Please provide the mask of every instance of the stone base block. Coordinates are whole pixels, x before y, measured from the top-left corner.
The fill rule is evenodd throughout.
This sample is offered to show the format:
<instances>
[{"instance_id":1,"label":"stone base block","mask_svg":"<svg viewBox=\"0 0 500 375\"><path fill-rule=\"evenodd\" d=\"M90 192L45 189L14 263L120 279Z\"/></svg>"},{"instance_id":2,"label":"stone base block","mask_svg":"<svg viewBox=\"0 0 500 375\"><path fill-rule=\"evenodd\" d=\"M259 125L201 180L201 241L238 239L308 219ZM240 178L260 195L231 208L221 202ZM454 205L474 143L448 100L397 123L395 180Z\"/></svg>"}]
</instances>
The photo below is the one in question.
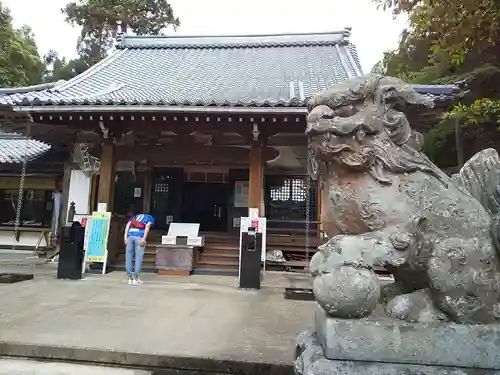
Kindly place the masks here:
<instances>
[{"instance_id":1,"label":"stone base block","mask_svg":"<svg viewBox=\"0 0 500 375\"><path fill-rule=\"evenodd\" d=\"M352 319L339 319L328 317L322 308L318 307L315 313L315 332L327 358L334 360L361 361L461 367L500 370L500 325L463 325L451 323L407 323L400 321L388 320Z\"/></svg>"},{"instance_id":2,"label":"stone base block","mask_svg":"<svg viewBox=\"0 0 500 375\"><path fill-rule=\"evenodd\" d=\"M349 360L334 360L326 358L322 347L319 340L318 335L309 331L305 331L297 337L296 344L295 363L294 363L296 375L404 375L493 375L500 375L500 370L469 368L464 368L449 366L432 366L396 363L383 363Z\"/></svg>"}]
</instances>

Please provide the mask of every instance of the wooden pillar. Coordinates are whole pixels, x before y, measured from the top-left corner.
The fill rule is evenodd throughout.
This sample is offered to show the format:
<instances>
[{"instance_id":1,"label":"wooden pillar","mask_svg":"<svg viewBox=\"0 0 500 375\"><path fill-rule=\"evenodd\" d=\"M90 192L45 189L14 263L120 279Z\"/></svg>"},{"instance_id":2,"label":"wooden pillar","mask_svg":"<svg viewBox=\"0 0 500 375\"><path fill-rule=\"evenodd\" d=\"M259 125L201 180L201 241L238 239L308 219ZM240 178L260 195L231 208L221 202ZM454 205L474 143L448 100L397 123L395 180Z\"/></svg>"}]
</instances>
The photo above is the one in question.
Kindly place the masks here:
<instances>
[{"instance_id":1,"label":"wooden pillar","mask_svg":"<svg viewBox=\"0 0 500 375\"><path fill-rule=\"evenodd\" d=\"M145 174L144 188L143 199L143 212L145 213L149 213L151 208L151 196L153 180L153 173L152 168L148 168Z\"/></svg>"},{"instance_id":2,"label":"wooden pillar","mask_svg":"<svg viewBox=\"0 0 500 375\"><path fill-rule=\"evenodd\" d=\"M260 215L262 206L263 196L264 168L263 151L263 147L259 146L254 146L250 149L249 162L250 169L249 178L248 206L248 208L258 208Z\"/></svg>"},{"instance_id":3,"label":"wooden pillar","mask_svg":"<svg viewBox=\"0 0 500 375\"><path fill-rule=\"evenodd\" d=\"M89 213L93 213L97 208L98 207L95 207L96 198L98 191L98 178L97 174L92 176L91 185L91 190L89 206Z\"/></svg>"},{"instance_id":4,"label":"wooden pillar","mask_svg":"<svg viewBox=\"0 0 500 375\"><path fill-rule=\"evenodd\" d=\"M69 205L69 191L71 175L71 169L72 171L71 163L68 162L64 164L64 171L62 183L62 192L60 212L59 219L59 226L67 224L67 216Z\"/></svg>"},{"instance_id":5,"label":"wooden pillar","mask_svg":"<svg viewBox=\"0 0 500 375\"><path fill-rule=\"evenodd\" d=\"M101 164L99 174L98 199L98 203L107 203L107 211L112 212L113 207L115 178L115 169L114 146L111 142L107 142L103 144L101 156L100 160Z\"/></svg>"}]
</instances>

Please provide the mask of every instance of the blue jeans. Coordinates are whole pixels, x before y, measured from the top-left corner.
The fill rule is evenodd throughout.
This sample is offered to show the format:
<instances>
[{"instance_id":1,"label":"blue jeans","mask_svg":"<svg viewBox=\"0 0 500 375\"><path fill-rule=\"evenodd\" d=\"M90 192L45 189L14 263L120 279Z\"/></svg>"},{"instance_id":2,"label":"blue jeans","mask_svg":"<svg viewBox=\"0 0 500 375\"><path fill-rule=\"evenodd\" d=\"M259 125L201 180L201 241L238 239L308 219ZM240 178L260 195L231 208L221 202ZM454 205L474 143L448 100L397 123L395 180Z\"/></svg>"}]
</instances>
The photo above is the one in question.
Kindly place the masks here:
<instances>
[{"instance_id":1,"label":"blue jeans","mask_svg":"<svg viewBox=\"0 0 500 375\"><path fill-rule=\"evenodd\" d=\"M127 238L126 253L126 269L127 275L131 277L133 276L137 277L141 270L145 249L145 248L140 245L142 238L140 237L135 237L131 236ZM132 265L134 256L135 254L135 266L132 270Z\"/></svg>"}]
</instances>

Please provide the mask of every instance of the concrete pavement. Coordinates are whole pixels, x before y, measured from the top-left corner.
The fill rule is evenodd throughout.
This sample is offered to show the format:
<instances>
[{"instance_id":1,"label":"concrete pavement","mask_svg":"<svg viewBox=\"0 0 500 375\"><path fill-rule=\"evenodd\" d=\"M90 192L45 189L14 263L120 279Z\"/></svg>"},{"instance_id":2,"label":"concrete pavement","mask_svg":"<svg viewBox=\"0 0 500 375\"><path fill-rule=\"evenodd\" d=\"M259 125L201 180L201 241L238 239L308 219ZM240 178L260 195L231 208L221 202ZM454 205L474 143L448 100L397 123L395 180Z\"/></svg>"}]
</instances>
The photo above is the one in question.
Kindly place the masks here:
<instances>
[{"instance_id":1,"label":"concrete pavement","mask_svg":"<svg viewBox=\"0 0 500 375\"><path fill-rule=\"evenodd\" d=\"M222 361L253 362L291 366L293 361L295 336L301 331L311 326L314 302L284 300L283 293L285 286L308 287L311 281L303 275L267 273L262 291L241 291L236 288L237 279L232 277L193 276L185 279L154 275L144 275L144 285L132 286L127 284L123 273L116 272L106 275L92 275L81 281L55 280L55 267L47 265L36 267L34 280L11 284L0 284L0 355L15 355L134 365L182 366L174 358L187 359L194 358ZM197 365L201 370L209 364L201 360Z\"/></svg>"},{"instance_id":2,"label":"concrete pavement","mask_svg":"<svg viewBox=\"0 0 500 375\"><path fill-rule=\"evenodd\" d=\"M150 371L127 369L113 367L97 366L75 364L56 362L45 362L21 359L0 358L0 375L151 375Z\"/></svg>"}]
</instances>

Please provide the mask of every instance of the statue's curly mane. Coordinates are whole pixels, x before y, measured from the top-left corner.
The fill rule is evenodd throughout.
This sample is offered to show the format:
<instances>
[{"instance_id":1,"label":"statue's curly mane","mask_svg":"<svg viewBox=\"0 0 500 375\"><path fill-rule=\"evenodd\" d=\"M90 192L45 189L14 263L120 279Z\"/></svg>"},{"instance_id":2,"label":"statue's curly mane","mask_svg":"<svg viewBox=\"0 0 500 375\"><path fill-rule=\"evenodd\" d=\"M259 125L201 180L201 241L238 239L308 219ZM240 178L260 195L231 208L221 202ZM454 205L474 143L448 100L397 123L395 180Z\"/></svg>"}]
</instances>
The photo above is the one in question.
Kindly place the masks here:
<instances>
[{"instance_id":1,"label":"statue's curly mane","mask_svg":"<svg viewBox=\"0 0 500 375\"><path fill-rule=\"evenodd\" d=\"M349 169L369 172L373 178L382 183L390 184L391 180L383 174L383 170L394 173L406 173L420 171L428 173L442 180L443 173L415 148L415 139L419 137L411 128L405 113L401 110L407 103L433 106L432 100L415 92L410 85L396 78L371 75L364 77L356 77L314 96L309 103L308 127L307 132L310 137L309 153L312 158L312 173L314 178L320 164L335 162Z\"/></svg>"},{"instance_id":2,"label":"statue's curly mane","mask_svg":"<svg viewBox=\"0 0 500 375\"><path fill-rule=\"evenodd\" d=\"M386 294L377 289L377 277L371 268L381 266L393 274L395 291L388 290L386 310L388 317L423 323L449 321L465 324L479 324L497 323L500 319L500 190L500 159L495 150L484 150L467 162L453 181L436 166L421 152L421 136L412 130L406 115L408 104L432 106L430 98L414 91L412 86L396 78L373 75L353 78L313 97L308 105L307 132L313 177L321 178L321 209L323 229L329 239L312 258L310 268L314 277L313 288L315 298L327 314L336 318L363 318L374 312L380 296ZM354 286L360 287L349 294L344 291Z\"/></svg>"}]
</instances>

